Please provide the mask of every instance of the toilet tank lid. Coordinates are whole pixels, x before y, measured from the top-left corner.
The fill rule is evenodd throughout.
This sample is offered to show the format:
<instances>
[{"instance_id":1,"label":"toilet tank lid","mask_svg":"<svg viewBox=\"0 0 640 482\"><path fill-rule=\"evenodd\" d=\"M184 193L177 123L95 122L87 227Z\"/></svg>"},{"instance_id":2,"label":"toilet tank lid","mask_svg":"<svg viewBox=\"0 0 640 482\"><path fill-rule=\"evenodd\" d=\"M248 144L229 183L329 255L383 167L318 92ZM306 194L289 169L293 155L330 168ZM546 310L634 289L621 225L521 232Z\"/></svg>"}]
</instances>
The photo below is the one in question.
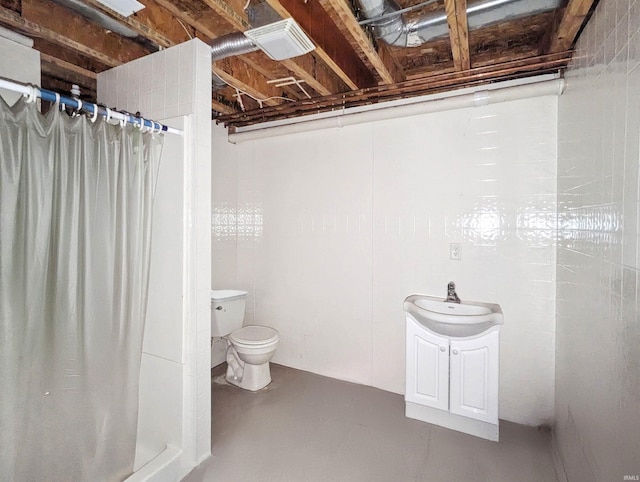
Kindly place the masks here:
<instances>
[{"instance_id":1,"label":"toilet tank lid","mask_svg":"<svg viewBox=\"0 0 640 482\"><path fill-rule=\"evenodd\" d=\"M211 290L211 299L214 301L229 301L246 297L248 292L240 290Z\"/></svg>"}]
</instances>

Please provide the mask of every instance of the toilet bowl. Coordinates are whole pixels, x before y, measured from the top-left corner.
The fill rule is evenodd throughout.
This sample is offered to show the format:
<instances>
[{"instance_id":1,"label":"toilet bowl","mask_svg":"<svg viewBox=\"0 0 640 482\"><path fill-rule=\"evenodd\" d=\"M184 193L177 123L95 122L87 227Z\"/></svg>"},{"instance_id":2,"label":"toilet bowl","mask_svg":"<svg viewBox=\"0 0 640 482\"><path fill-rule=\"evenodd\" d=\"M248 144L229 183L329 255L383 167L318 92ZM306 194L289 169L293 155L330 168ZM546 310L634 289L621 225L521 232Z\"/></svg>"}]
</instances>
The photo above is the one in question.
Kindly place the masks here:
<instances>
[{"instance_id":1,"label":"toilet bowl","mask_svg":"<svg viewBox=\"0 0 640 482\"><path fill-rule=\"evenodd\" d=\"M279 340L279 335L277 331L269 327L254 325L249 325L231 333L227 338L229 345L227 351L227 381L242 388L252 391L257 391L267 386L271 381L269 362L275 353L276 347ZM229 360L238 361L239 357L239 363L235 367L233 362L229 364Z\"/></svg>"},{"instance_id":2,"label":"toilet bowl","mask_svg":"<svg viewBox=\"0 0 640 482\"><path fill-rule=\"evenodd\" d=\"M274 328L258 325L251 325L242 327L247 292L236 290L211 290L212 316L211 320L212 336L225 338L228 344L226 357L227 365L226 380L230 383L246 390L257 391L267 386L271 381L269 362L275 353L279 338L278 332Z\"/></svg>"}]
</instances>

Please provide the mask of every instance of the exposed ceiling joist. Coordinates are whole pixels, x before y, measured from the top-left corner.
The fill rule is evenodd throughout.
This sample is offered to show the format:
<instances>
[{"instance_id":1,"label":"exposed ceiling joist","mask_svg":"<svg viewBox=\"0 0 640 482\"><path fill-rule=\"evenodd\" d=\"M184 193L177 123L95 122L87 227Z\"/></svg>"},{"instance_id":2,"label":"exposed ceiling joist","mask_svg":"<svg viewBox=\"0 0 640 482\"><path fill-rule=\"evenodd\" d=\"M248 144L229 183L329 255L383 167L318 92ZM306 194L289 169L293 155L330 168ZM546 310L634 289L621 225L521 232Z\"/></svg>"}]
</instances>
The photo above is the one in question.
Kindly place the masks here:
<instances>
[{"instance_id":1,"label":"exposed ceiling joist","mask_svg":"<svg viewBox=\"0 0 640 482\"><path fill-rule=\"evenodd\" d=\"M406 80L406 73L400 64L395 59L391 50L390 46L385 43L380 43L378 46L378 54L384 64L391 74L393 79L398 79L393 83L402 82Z\"/></svg>"},{"instance_id":2,"label":"exposed ceiling joist","mask_svg":"<svg viewBox=\"0 0 640 482\"><path fill-rule=\"evenodd\" d=\"M93 56L98 60L111 66L116 66L151 53L139 44L117 34L109 32L96 24L87 21L79 15L69 15L68 11L57 4L47 0L22 0L22 18L32 24L36 24L43 30L47 30L46 39L78 51L86 55Z\"/></svg>"},{"instance_id":3,"label":"exposed ceiling joist","mask_svg":"<svg viewBox=\"0 0 640 482\"><path fill-rule=\"evenodd\" d=\"M93 45L93 41L86 39L77 38L73 39L60 34L60 33L38 23L36 18L33 22L11 10L0 6L0 22L10 27L31 37L40 38L75 51L104 64L110 67L114 67L121 64L122 61L109 53L98 50L94 47L88 45Z\"/></svg>"},{"instance_id":4,"label":"exposed ceiling joist","mask_svg":"<svg viewBox=\"0 0 640 482\"><path fill-rule=\"evenodd\" d=\"M320 111L378 102L436 91L449 90L479 82L501 80L563 69L570 49L597 0L569 0L565 7L555 0L525 0L491 7L492 12L505 6L505 10L468 31L466 0L440 0L424 5L421 0L395 0L402 13L407 32L417 35L411 43L419 46L390 45L372 39L353 13L353 0L253 0L248 5L246 0L140 0L146 8L129 17L123 17L95 0L81 0L85 6L98 12L83 11L85 18L78 15L78 0L0 0L0 24L34 38L34 47L41 52L43 87L68 91L71 82L81 85L84 100L95 93L95 74L149 54L155 46L167 48L196 37L206 42L221 36L250 28L248 14L268 7L259 3L266 2L283 18L293 17L317 46L316 51L277 63L260 51L219 60L213 69L226 82L264 101L260 103L243 94L241 106L235 90L230 87L215 90L211 107L232 125L244 125ZM291 85L276 86L272 80L291 79ZM556 57L543 59L537 55L558 52ZM410 29L414 22L424 22L414 31Z\"/></svg>"},{"instance_id":5,"label":"exposed ceiling joist","mask_svg":"<svg viewBox=\"0 0 640 482\"><path fill-rule=\"evenodd\" d=\"M66 61L44 53L41 53L40 55L42 64L48 64L57 66L65 71L73 73L80 77L90 81L97 82L97 74L87 69L85 69Z\"/></svg>"},{"instance_id":6,"label":"exposed ceiling joist","mask_svg":"<svg viewBox=\"0 0 640 482\"><path fill-rule=\"evenodd\" d=\"M238 31L242 32L251 28L251 26L243 9L244 3L242 0L203 0L208 6L222 18L223 18Z\"/></svg>"},{"instance_id":7,"label":"exposed ceiling joist","mask_svg":"<svg viewBox=\"0 0 640 482\"><path fill-rule=\"evenodd\" d=\"M87 56L60 45L41 38L34 38L34 48L39 51L40 51L41 55L47 55L65 62L69 64L91 72L98 73L108 69L110 66L95 60Z\"/></svg>"},{"instance_id":8,"label":"exposed ceiling joist","mask_svg":"<svg viewBox=\"0 0 640 482\"><path fill-rule=\"evenodd\" d=\"M466 10L466 0L445 0L445 7L454 66L457 71L468 70L471 68L470 58L468 26Z\"/></svg>"},{"instance_id":9,"label":"exposed ceiling joist","mask_svg":"<svg viewBox=\"0 0 640 482\"><path fill-rule=\"evenodd\" d=\"M282 102L276 98L282 96L282 91L273 85L268 83L269 79L252 69L249 65L235 57L231 57L218 61L213 67L213 72L233 87L244 91L257 99L259 99L267 105L277 105Z\"/></svg>"},{"instance_id":10,"label":"exposed ceiling joist","mask_svg":"<svg viewBox=\"0 0 640 482\"><path fill-rule=\"evenodd\" d=\"M141 0L145 7L134 15L125 17L107 7L102 3L97 0L83 0L84 3L103 13L129 28L143 37L158 45L166 48L186 41L195 34L192 28L190 32L185 26L178 24L174 16L168 11L152 0Z\"/></svg>"},{"instance_id":11,"label":"exposed ceiling joist","mask_svg":"<svg viewBox=\"0 0 640 482\"><path fill-rule=\"evenodd\" d=\"M298 78L304 81L321 95L330 95L348 90L348 87L327 67L325 63L317 59L312 52L308 54L292 59L281 61L282 65L288 69Z\"/></svg>"},{"instance_id":12,"label":"exposed ceiling joist","mask_svg":"<svg viewBox=\"0 0 640 482\"><path fill-rule=\"evenodd\" d=\"M267 0L270 6L284 18L293 17L310 37L316 46L316 54L352 89L356 89L375 85L375 79L371 73L350 46L340 31L317 0L308 0L304 2L297 0Z\"/></svg>"},{"instance_id":13,"label":"exposed ceiling joist","mask_svg":"<svg viewBox=\"0 0 640 482\"><path fill-rule=\"evenodd\" d=\"M236 109L225 104L214 99L212 101L212 110L219 112L223 114L231 114L236 112Z\"/></svg>"},{"instance_id":14,"label":"exposed ceiling joist","mask_svg":"<svg viewBox=\"0 0 640 482\"><path fill-rule=\"evenodd\" d=\"M568 50L574 44L577 35L585 20L596 0L569 0L560 21L551 33L548 52L553 53Z\"/></svg>"},{"instance_id":15,"label":"exposed ceiling joist","mask_svg":"<svg viewBox=\"0 0 640 482\"><path fill-rule=\"evenodd\" d=\"M187 10L181 9L173 0L155 0L157 4L164 8L179 20L183 22L187 25L200 32L207 38L211 39L221 35L216 29L210 19L201 15L197 15Z\"/></svg>"},{"instance_id":16,"label":"exposed ceiling joist","mask_svg":"<svg viewBox=\"0 0 640 482\"><path fill-rule=\"evenodd\" d=\"M253 52L239 56L237 57L249 66L264 76L266 80L271 81L279 79L291 77L290 72L278 62L273 61L269 62L265 62L265 54L260 51ZM281 89L291 97L296 98L301 97L301 92L289 86L286 86ZM264 95L265 98L275 93L270 91L270 92Z\"/></svg>"},{"instance_id":17,"label":"exposed ceiling joist","mask_svg":"<svg viewBox=\"0 0 640 482\"><path fill-rule=\"evenodd\" d=\"M346 28L349 34L349 38L366 57L382 80L382 83L389 84L400 82L404 80L404 76L402 71L397 66L390 57L380 55L365 32L359 24L350 7L346 0L319 0L319 3L326 9L332 9Z\"/></svg>"}]
</instances>

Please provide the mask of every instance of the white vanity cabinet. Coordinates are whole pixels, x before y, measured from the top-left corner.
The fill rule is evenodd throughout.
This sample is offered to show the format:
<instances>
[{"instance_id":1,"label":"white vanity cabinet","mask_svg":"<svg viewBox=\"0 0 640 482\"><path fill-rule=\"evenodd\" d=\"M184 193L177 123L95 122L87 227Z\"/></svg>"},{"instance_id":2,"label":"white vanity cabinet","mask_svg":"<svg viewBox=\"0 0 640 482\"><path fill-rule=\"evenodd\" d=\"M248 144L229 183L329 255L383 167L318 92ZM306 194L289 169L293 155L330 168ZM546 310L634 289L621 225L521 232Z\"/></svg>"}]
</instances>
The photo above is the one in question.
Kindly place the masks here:
<instances>
[{"instance_id":1,"label":"white vanity cabinet","mask_svg":"<svg viewBox=\"0 0 640 482\"><path fill-rule=\"evenodd\" d=\"M498 440L499 337L499 326L492 327L487 331L471 337L447 337L435 333L424 326L407 312L406 321L406 389L405 394L406 416L492 440Z\"/></svg>"}]
</instances>

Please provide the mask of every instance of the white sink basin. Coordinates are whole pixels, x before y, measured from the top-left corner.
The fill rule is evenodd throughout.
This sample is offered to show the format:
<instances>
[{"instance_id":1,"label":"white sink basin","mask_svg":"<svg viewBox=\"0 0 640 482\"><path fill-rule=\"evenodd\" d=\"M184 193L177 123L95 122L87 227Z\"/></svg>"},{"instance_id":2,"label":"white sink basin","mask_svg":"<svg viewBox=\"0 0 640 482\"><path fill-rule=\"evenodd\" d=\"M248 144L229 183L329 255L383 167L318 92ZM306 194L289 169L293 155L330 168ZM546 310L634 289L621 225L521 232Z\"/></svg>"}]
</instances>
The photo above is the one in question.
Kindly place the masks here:
<instances>
[{"instance_id":1,"label":"white sink basin","mask_svg":"<svg viewBox=\"0 0 640 482\"><path fill-rule=\"evenodd\" d=\"M472 337L486 332L492 329L496 329L503 324L503 316L501 307L497 304L468 301L457 303L446 302L441 298L415 294L406 298L404 304L404 310L410 314L418 322L429 330L437 334L450 337Z\"/></svg>"}]
</instances>

